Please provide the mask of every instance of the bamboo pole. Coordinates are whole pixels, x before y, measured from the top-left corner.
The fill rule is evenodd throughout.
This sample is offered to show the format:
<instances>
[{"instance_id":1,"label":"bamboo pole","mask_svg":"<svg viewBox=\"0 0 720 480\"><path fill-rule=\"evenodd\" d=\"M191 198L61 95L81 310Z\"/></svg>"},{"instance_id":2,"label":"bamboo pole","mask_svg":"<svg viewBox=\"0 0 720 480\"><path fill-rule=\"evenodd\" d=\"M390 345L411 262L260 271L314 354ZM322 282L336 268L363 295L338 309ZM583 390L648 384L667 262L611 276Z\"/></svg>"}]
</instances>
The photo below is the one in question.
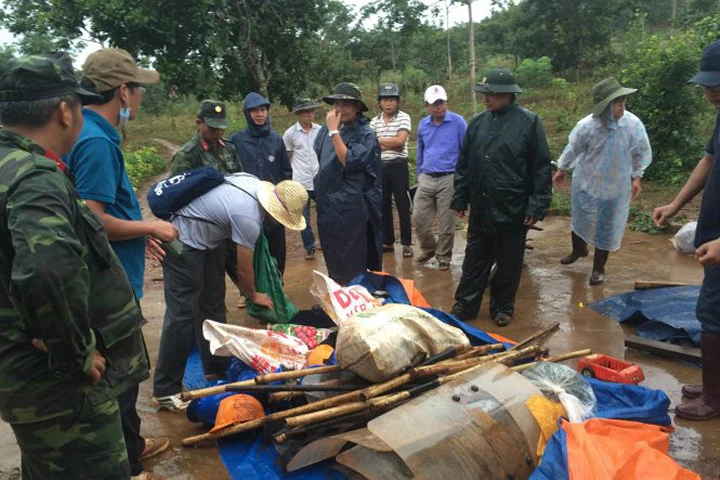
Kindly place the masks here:
<instances>
[{"instance_id":1,"label":"bamboo pole","mask_svg":"<svg viewBox=\"0 0 720 480\"><path fill-rule=\"evenodd\" d=\"M340 367L336 364L331 366L321 367L262 375L249 380L195 390L182 392L182 400L187 401L212 395L227 392L227 387L241 387L250 386L258 384L265 384L269 382L283 380L302 378L302 377L326 373L332 373L340 371Z\"/></svg>"},{"instance_id":2,"label":"bamboo pole","mask_svg":"<svg viewBox=\"0 0 720 480\"><path fill-rule=\"evenodd\" d=\"M546 359L539 362L534 362L513 367L511 369L517 372L521 372L526 370L540 363L550 362L553 363L558 363L567 360L585 356L592 353L592 349L585 349L583 350L575 351L555 356L549 357Z\"/></svg>"},{"instance_id":3,"label":"bamboo pole","mask_svg":"<svg viewBox=\"0 0 720 480\"><path fill-rule=\"evenodd\" d=\"M523 340L519 343L513 346L510 350L516 350L520 349L529 344L535 341L545 337L553 333L559 329L560 324L561 323L557 322Z\"/></svg>"},{"instance_id":4,"label":"bamboo pole","mask_svg":"<svg viewBox=\"0 0 720 480\"><path fill-rule=\"evenodd\" d=\"M461 360L488 354L491 350L499 350L504 348L502 343L496 343L474 347L467 351L455 357L455 360Z\"/></svg>"}]
</instances>

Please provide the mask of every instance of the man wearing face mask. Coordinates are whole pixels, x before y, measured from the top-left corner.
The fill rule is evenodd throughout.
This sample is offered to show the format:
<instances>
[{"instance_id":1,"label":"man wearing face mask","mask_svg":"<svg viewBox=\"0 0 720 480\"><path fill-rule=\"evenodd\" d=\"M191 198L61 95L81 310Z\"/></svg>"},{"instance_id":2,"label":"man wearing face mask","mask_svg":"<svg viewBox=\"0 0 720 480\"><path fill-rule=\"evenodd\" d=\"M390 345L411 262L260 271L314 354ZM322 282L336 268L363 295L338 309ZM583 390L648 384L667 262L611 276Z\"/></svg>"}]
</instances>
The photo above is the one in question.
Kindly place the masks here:
<instances>
[{"instance_id":1,"label":"man wearing face mask","mask_svg":"<svg viewBox=\"0 0 720 480\"><path fill-rule=\"evenodd\" d=\"M100 94L103 99L83 109L84 125L78 141L65 159L74 177L78 194L103 223L112 247L124 267L137 301L142 297L146 248L149 257L160 260L165 256L159 242L170 242L178 237L178 229L169 222L143 220L137 199L125 168L125 163L120 144L121 138L117 130L135 116L142 99L141 84L151 84L160 81L157 71L138 68L132 56L124 50L110 48L97 51L90 55L83 66L82 86ZM162 478L151 472L144 472L141 461L165 450L169 445L169 438L143 438L140 434L140 419L136 410L138 383L118 397L132 475L147 479Z\"/></svg>"},{"instance_id":2,"label":"man wearing face mask","mask_svg":"<svg viewBox=\"0 0 720 480\"><path fill-rule=\"evenodd\" d=\"M244 113L248 127L231 135L230 140L236 147L243 170L255 176L261 180L277 184L282 181L292 179L292 166L283 139L279 134L273 131L270 116L270 101L254 91L246 96L244 103ZM279 271L284 274L286 259L286 251L285 228L267 216L263 225L263 229L268 241L270 253L276 260Z\"/></svg>"}]
</instances>

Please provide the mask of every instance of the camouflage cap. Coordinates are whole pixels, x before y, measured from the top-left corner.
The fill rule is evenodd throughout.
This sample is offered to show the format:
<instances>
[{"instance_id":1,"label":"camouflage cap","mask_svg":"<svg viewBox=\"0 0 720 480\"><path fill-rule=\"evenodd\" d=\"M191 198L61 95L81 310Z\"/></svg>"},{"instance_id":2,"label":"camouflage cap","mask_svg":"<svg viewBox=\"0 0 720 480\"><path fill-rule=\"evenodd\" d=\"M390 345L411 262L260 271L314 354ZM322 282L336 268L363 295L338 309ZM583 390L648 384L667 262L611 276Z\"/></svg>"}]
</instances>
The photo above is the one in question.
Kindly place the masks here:
<instances>
[{"instance_id":1,"label":"camouflage cap","mask_svg":"<svg viewBox=\"0 0 720 480\"><path fill-rule=\"evenodd\" d=\"M83 105L90 104L102 100L101 96L81 88L74 72L70 57L65 51L46 54L27 56L12 59L0 65L0 102L6 102L29 101L54 98L71 94L75 94L79 96Z\"/></svg>"},{"instance_id":2,"label":"camouflage cap","mask_svg":"<svg viewBox=\"0 0 720 480\"><path fill-rule=\"evenodd\" d=\"M225 103L220 101L207 99L201 102L199 111L197 117L205 122L209 126L213 128L223 129L227 129L229 125L226 117L227 113L227 109Z\"/></svg>"},{"instance_id":3,"label":"camouflage cap","mask_svg":"<svg viewBox=\"0 0 720 480\"><path fill-rule=\"evenodd\" d=\"M98 92L106 92L126 83L153 84L159 82L159 75L157 71L149 69L140 69L131 55L126 50L114 48L105 48L92 53L86 60L83 66L83 76L94 84Z\"/></svg>"}]
</instances>

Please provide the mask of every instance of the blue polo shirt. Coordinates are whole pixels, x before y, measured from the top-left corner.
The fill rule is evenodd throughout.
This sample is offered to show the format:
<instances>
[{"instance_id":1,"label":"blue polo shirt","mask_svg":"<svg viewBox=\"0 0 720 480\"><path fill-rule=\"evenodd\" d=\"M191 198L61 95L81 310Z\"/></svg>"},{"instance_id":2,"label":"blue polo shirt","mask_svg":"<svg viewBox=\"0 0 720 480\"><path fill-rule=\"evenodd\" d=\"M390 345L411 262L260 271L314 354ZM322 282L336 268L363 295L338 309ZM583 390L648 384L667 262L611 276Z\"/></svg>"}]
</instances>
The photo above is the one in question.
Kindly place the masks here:
<instances>
[{"instance_id":1,"label":"blue polo shirt","mask_svg":"<svg viewBox=\"0 0 720 480\"><path fill-rule=\"evenodd\" d=\"M717 114L714 131L712 136L707 145L706 153L714 158L713 166L711 172L704 189L699 217L696 231L695 242L695 246L699 247L703 244L716 239L720 238L720 114Z\"/></svg>"},{"instance_id":2,"label":"blue polo shirt","mask_svg":"<svg viewBox=\"0 0 720 480\"><path fill-rule=\"evenodd\" d=\"M467 128L467 123L462 116L447 110L442 123L437 126L432 120L432 116L425 116L418 125L417 140L416 168L418 174L427 173L454 173L462 144Z\"/></svg>"},{"instance_id":3,"label":"blue polo shirt","mask_svg":"<svg viewBox=\"0 0 720 480\"><path fill-rule=\"evenodd\" d=\"M88 109L83 109L84 125L79 138L72 150L64 159L75 178L75 186L80 197L85 200L92 200L105 203L105 213L123 220L143 220L140 207L126 171L123 154L120 146L121 136L113 126L99 114ZM139 237L134 239L110 242L122 264L135 294L138 299L142 298L145 260L145 237Z\"/></svg>"}]
</instances>

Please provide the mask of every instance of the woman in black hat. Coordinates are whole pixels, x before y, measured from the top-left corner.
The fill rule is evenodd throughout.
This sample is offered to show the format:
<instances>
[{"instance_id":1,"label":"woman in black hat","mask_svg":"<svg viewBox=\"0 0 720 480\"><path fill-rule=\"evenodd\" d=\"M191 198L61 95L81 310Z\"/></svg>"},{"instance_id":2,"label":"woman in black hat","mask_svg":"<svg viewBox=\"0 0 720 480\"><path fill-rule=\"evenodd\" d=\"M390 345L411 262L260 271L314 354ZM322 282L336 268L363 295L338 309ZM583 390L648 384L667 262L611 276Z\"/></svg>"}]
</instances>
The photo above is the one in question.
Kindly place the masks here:
<instances>
[{"instance_id":1,"label":"woman in black hat","mask_svg":"<svg viewBox=\"0 0 720 480\"><path fill-rule=\"evenodd\" d=\"M382 226L381 203L382 189L380 149L376 136L368 125L368 119L361 114L369 109L362 100L361 91L355 84L341 83L335 87L334 93L322 99L335 107L327 114L326 125L319 131L315 144L320 169L314 181L318 221L318 231L329 276L339 283L346 284L356 275L367 270L382 270Z\"/></svg>"}]
</instances>

